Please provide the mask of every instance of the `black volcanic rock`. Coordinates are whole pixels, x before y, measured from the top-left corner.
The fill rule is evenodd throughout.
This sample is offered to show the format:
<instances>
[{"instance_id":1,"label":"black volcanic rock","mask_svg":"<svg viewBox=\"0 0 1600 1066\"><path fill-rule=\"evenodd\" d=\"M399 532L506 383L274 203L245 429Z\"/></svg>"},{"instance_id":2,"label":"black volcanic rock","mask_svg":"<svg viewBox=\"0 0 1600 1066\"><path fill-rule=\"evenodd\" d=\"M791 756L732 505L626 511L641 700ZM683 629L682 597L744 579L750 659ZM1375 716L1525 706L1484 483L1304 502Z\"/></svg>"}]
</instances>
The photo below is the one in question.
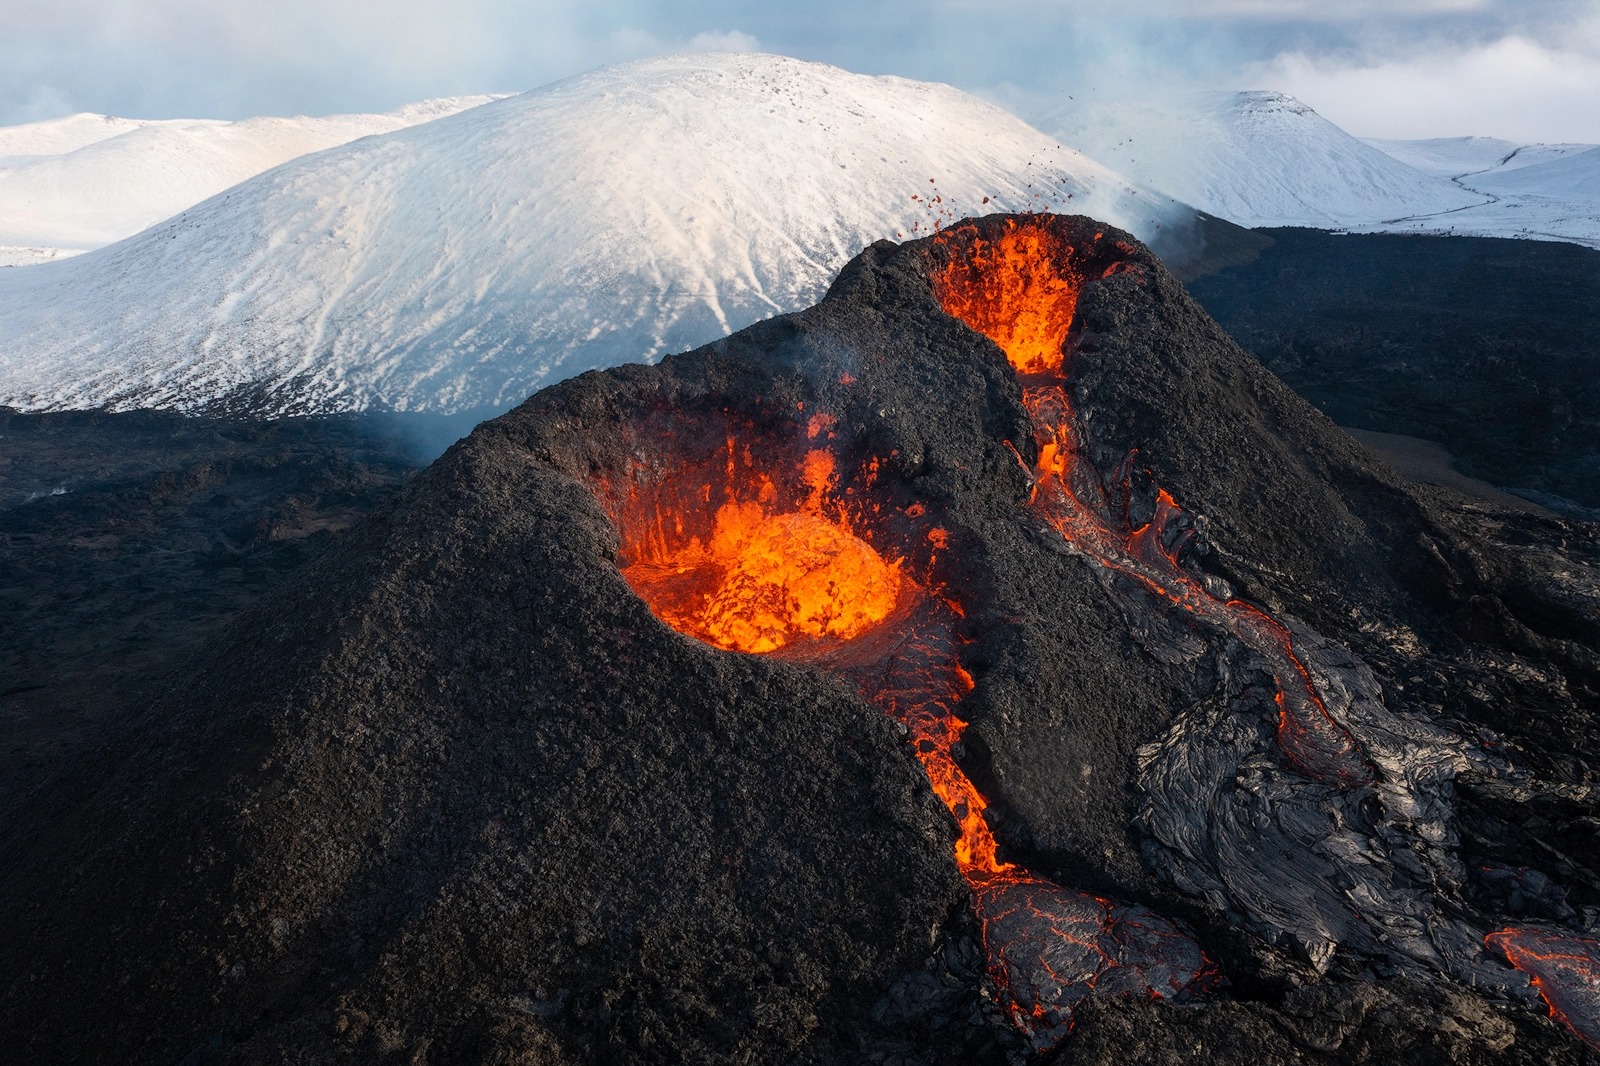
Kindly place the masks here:
<instances>
[{"instance_id":1,"label":"black volcanic rock","mask_svg":"<svg viewBox=\"0 0 1600 1066\"><path fill-rule=\"evenodd\" d=\"M1237 594L1282 618L1330 702L1380 764L1380 786L1339 790L1305 780L1273 748L1262 658L1226 631L1207 629L1066 543L1026 508L1035 442L1019 384L998 347L940 310L928 277L958 241L874 244L845 269L823 302L652 367L625 367L561 382L475 432L201 654L116 740L4 814L0 838L0 1032L29 1061L998 1062L1024 1054L993 1002L952 852L953 826L890 718L816 663L723 652L676 633L651 614L618 572L619 535L596 493L637 471L711 462L730 433L780 459L804 447L824 413L843 469L872 465L884 532L912 554L937 529L949 549L927 557L932 581L962 602L962 662L977 683L959 710L972 724L957 754L986 797L1003 851L1042 876L1183 922L1230 982L1200 1005L1092 1000L1059 1055L1063 1061L1580 1062L1595 1056L1540 1011L1523 977L1480 951L1431 966L1353 919L1298 929L1253 882L1207 871L1248 799L1288 877L1321 878L1354 839L1385 852L1394 897L1454 931L1526 921L1544 882L1465 869L1539 870L1568 894L1531 917L1584 933L1584 907L1600 907L1593 712L1600 687L1600 545L1591 526L1473 511L1402 482L1236 346L1143 247L1086 219L1047 219L1089 271L1066 350L1088 460L1141 524L1167 489L1197 531L1181 563L1222 600ZM1397 810L1443 830L1426 848L1408 841ZM1298 824L1321 834L1332 821L1349 832L1283 847ZM1448 746L1493 746L1499 773ZM1221 773L1216 790L1186 795L1188 774ZM1407 751L1450 767L1413 778ZM1016 221L992 217L972 232L992 236Z\"/></svg>"},{"instance_id":2,"label":"black volcanic rock","mask_svg":"<svg viewBox=\"0 0 1600 1066\"><path fill-rule=\"evenodd\" d=\"M1342 426L1410 435L1444 444L1468 473L1592 520L1600 514L1600 386L1600 251L1568 243L1488 238L1326 233L1309 229L1263 230L1274 242L1253 261L1229 265L1190 282L1190 291L1253 355Z\"/></svg>"}]
</instances>

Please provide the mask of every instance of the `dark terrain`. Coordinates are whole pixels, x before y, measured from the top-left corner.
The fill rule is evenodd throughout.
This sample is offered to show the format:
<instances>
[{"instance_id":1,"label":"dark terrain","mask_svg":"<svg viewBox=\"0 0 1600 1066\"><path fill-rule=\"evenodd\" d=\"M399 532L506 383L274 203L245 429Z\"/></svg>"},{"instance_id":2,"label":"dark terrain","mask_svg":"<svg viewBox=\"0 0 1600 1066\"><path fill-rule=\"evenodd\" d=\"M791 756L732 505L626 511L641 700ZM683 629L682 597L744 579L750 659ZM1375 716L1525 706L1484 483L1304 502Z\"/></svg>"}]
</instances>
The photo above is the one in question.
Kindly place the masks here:
<instances>
[{"instance_id":1,"label":"dark terrain","mask_svg":"<svg viewBox=\"0 0 1600 1066\"><path fill-rule=\"evenodd\" d=\"M25 1061L1003 1062L1023 1052L981 987L982 960L951 859L948 821L882 713L814 670L705 648L656 623L616 575L614 533L583 480L659 449L629 432L642 413L729 407L782 430L795 403L837 412L860 453L887 456L885 480L941 517L961 548L945 577L973 596L969 770L991 795L1004 844L1049 876L1155 908L1186 924L1227 973L1227 991L1197 1006L1090 1000L1060 1062L1595 1062L1595 1055L1541 1012L1353 950L1320 974L1293 950L1151 872L1134 757L1171 731L1176 714L1252 687L1250 656L1215 634L1191 638L1016 517L1026 486L1002 440L1027 440L1015 387L991 344L937 312L913 257L881 245L851 265L825 304L662 364L581 376L482 428L425 472L399 421L336 419L252 423L158 414L0 415L0 876L0 1028ZM1599 734L1600 526L1570 519L1573 506L1598 507L1593 330L1599 272L1567 246L1410 238L1336 238L1284 230L1257 262L1190 283L1192 291L1249 348L1339 423L1441 441L1482 480L1562 497L1565 520L1402 481L1253 364L1152 264L1094 287L1081 306L1077 383L1103 477L1132 446L1205 527L1187 563L1352 650L1377 672L1390 708L1491 741L1526 774L1515 783L1462 776L1453 826L1468 864L1541 871L1563 887L1559 901L1475 875L1437 888L1451 909L1495 923L1545 919L1589 931L1600 906Z\"/></svg>"},{"instance_id":2,"label":"dark terrain","mask_svg":"<svg viewBox=\"0 0 1600 1066\"><path fill-rule=\"evenodd\" d=\"M1462 472L1592 520L1600 517L1600 251L1571 244L1462 237L1329 234L1311 229L1258 230L1276 241L1255 260L1190 281L1189 291L1244 348L1340 425L1438 441L1454 454Z\"/></svg>"}]
</instances>

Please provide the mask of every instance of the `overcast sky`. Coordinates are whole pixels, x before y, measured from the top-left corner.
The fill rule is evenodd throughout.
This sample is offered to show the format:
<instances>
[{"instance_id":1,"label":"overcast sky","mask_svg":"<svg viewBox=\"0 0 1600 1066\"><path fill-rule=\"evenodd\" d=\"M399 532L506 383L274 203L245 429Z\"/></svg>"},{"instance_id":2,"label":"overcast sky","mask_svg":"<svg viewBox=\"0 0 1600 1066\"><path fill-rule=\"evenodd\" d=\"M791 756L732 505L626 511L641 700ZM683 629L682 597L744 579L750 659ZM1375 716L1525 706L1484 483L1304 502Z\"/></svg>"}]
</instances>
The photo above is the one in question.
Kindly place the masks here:
<instances>
[{"instance_id":1,"label":"overcast sky","mask_svg":"<svg viewBox=\"0 0 1600 1066\"><path fill-rule=\"evenodd\" d=\"M1600 142L1600 0L970 0L918 4L835 0L815 4L689 0L668 5L621 0L11 0L0 0L0 124L91 111L137 117L234 117L383 110L429 96L526 89L602 64L690 48L752 48L834 63L852 70L943 81L1025 106L1083 93L1118 96L1219 88L1271 88L1289 92L1357 135L1411 137L1481 134L1523 140Z\"/></svg>"}]
</instances>

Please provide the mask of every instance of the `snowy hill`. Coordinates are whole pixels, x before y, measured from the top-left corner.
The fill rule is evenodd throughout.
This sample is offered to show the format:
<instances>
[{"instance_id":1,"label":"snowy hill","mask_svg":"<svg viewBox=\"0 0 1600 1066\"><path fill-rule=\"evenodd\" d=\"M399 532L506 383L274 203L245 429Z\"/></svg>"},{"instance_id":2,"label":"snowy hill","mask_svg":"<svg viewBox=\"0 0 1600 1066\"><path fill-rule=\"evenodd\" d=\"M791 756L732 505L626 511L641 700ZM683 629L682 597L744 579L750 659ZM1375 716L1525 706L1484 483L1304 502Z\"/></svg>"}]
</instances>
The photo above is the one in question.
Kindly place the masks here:
<instances>
[{"instance_id":1,"label":"snowy hill","mask_svg":"<svg viewBox=\"0 0 1600 1066\"><path fill-rule=\"evenodd\" d=\"M255 118L234 122L211 120L137 120L88 114L0 129L0 265L26 263L75 254L120 240L253 176L296 157L367 136L391 132L489 102L497 97L475 96L421 102L386 114L285 118Z\"/></svg>"},{"instance_id":2,"label":"snowy hill","mask_svg":"<svg viewBox=\"0 0 1600 1066\"><path fill-rule=\"evenodd\" d=\"M1249 226L1299 225L1323 228L1375 223L1392 218L1445 211L1480 202L1484 199L1406 164L1343 131L1294 98L1279 92L1204 93L1176 106L1063 103L1037 119L1037 124L1128 176L1230 221Z\"/></svg>"},{"instance_id":3,"label":"snowy hill","mask_svg":"<svg viewBox=\"0 0 1600 1066\"><path fill-rule=\"evenodd\" d=\"M1533 196L1562 200L1589 200L1600 204L1600 148L1591 148L1586 151L1560 156L1549 161L1514 169L1501 169L1488 174L1472 175L1468 180L1471 186L1504 195Z\"/></svg>"},{"instance_id":4,"label":"snowy hill","mask_svg":"<svg viewBox=\"0 0 1600 1066\"><path fill-rule=\"evenodd\" d=\"M1465 235L1570 241L1600 248L1600 147L1582 144L1519 144L1494 139L1473 137L1410 141L1375 141L1371 143L1401 159L1427 166L1434 173L1447 175L1458 187L1480 198L1476 205L1448 213L1396 220L1384 227L1358 227L1421 232L1448 232Z\"/></svg>"},{"instance_id":5,"label":"snowy hill","mask_svg":"<svg viewBox=\"0 0 1600 1066\"><path fill-rule=\"evenodd\" d=\"M93 406L244 407L261 413L378 407L447 410L513 403L550 380L593 367L657 356L708 341L755 320L813 303L842 264L873 239L913 234L968 212L1035 209L1083 210L1168 247L1196 225L1193 209L1137 187L1009 114L947 86L861 75L781 57L721 54L672 57L607 68L421 125L308 156L267 172L119 244L66 260L0 272L0 403L29 408Z\"/></svg>"},{"instance_id":6,"label":"snowy hill","mask_svg":"<svg viewBox=\"0 0 1600 1066\"><path fill-rule=\"evenodd\" d=\"M1449 178L1494 174L1533 166L1592 149L1597 146L1582 144L1524 144L1491 137L1456 137L1416 140L1367 139L1367 143L1428 174Z\"/></svg>"}]
</instances>

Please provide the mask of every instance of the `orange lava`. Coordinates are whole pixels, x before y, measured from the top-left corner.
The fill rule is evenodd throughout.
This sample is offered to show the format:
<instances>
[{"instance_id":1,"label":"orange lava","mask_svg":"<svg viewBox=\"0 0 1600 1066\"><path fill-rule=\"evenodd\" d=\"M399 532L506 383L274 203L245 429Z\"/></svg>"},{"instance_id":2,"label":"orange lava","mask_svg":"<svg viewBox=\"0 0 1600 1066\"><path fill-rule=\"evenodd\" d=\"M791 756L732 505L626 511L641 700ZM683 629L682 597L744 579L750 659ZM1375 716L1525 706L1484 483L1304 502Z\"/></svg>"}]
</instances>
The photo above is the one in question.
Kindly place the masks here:
<instances>
[{"instance_id":1,"label":"orange lava","mask_svg":"<svg viewBox=\"0 0 1600 1066\"><path fill-rule=\"evenodd\" d=\"M873 493L841 493L833 453L814 446L789 467L758 462L753 445L730 434L720 462L703 453L681 470L645 461L622 483L596 486L622 534L623 576L658 617L680 631L728 651L799 654L845 678L905 726L910 745L958 827L955 857L982 928L988 969L1006 1010L1039 1051L1054 1046L1070 1030L1074 1005L1089 993L1182 998L1203 992L1219 979L1215 967L1190 937L1158 915L1063 888L1003 859L986 814L989 803L956 761L955 748L968 724L956 710L976 683L959 659L961 603L942 589L936 596L907 573L905 560L881 555L860 517L881 515ZM1176 570L1176 551L1161 539L1168 515L1182 512L1168 495L1152 526L1119 539L1085 510L1055 505L1103 489L1079 484L1092 467L1077 461L1077 439L1064 387L1063 345L1076 305L1079 278L1070 269L1072 252L1048 228L1013 223L992 243L977 239L934 274L934 289L947 310L994 340L1029 386L1024 395L1038 435L1035 505L1068 540L1100 545L1099 556L1132 571L1153 589L1195 611L1210 601L1194 582L1175 581L1147 555ZM833 436L834 418L814 411L805 423L804 439L817 444ZM951 531L925 523L918 539L936 553L950 550ZM901 513L903 522L931 521L924 503L911 503ZM877 460L868 459L856 486L870 489L879 473Z\"/></svg>"},{"instance_id":2,"label":"orange lava","mask_svg":"<svg viewBox=\"0 0 1600 1066\"><path fill-rule=\"evenodd\" d=\"M1062 346L1075 310L1078 293L1076 279L1064 270L1068 251L1048 229L1013 224L995 243L974 236L964 254L953 258L932 277L935 293L945 311L994 341L1006 354L1013 368L1022 374L1038 374L1062 369Z\"/></svg>"},{"instance_id":3,"label":"orange lava","mask_svg":"<svg viewBox=\"0 0 1600 1066\"><path fill-rule=\"evenodd\" d=\"M760 653L774 652L798 640L853 639L872 628L893 613L902 593L901 564L885 560L867 541L856 535L841 508L830 506L837 478L832 454L822 448L808 451L790 478L806 492L794 505L784 506L772 478L763 473L740 477L737 442L729 439L725 500L715 508L706 535L686 535L683 514L667 516L625 543L623 576L658 617L682 632L726 650ZM712 490L707 484L697 500L708 511ZM812 418L812 438L826 424Z\"/></svg>"},{"instance_id":4,"label":"orange lava","mask_svg":"<svg viewBox=\"0 0 1600 1066\"><path fill-rule=\"evenodd\" d=\"M1552 1016L1591 1046L1600 1049L1600 941L1561 930L1524 927L1511 927L1485 936L1485 949L1502 956L1516 969L1525 973L1548 1006Z\"/></svg>"}]
</instances>

